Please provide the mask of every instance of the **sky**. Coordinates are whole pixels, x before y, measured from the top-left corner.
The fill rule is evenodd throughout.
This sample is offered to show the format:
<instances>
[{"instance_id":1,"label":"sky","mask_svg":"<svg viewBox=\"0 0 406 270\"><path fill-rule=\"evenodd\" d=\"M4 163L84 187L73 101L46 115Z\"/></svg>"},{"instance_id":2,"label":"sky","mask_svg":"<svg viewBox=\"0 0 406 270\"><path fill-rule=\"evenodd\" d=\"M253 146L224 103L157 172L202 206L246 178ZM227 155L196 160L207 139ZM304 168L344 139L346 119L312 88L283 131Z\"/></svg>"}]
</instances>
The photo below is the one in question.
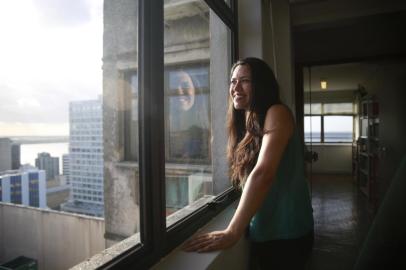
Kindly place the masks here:
<instances>
[{"instance_id":1,"label":"sky","mask_svg":"<svg viewBox=\"0 0 406 270\"><path fill-rule=\"evenodd\" d=\"M102 68L103 0L0 0L0 136L68 135L69 131L68 123L69 101L95 99L102 93Z\"/></svg>"}]
</instances>

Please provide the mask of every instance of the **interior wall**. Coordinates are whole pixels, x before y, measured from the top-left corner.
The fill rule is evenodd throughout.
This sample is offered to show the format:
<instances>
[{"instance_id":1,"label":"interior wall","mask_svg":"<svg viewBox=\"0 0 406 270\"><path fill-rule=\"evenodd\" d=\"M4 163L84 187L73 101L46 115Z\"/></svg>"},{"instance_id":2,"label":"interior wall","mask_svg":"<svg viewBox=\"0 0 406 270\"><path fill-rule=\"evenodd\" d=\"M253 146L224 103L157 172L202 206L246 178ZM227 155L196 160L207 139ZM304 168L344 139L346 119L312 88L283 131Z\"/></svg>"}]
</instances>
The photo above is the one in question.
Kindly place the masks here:
<instances>
[{"instance_id":1,"label":"interior wall","mask_svg":"<svg viewBox=\"0 0 406 270\"><path fill-rule=\"evenodd\" d=\"M320 145L312 145L311 148L308 144L307 149L318 153L318 161L312 163L312 173L317 174L352 174L352 148L350 144L341 145L337 144L333 145L322 144ZM310 169L309 165L307 169Z\"/></svg>"},{"instance_id":2,"label":"interior wall","mask_svg":"<svg viewBox=\"0 0 406 270\"><path fill-rule=\"evenodd\" d=\"M363 82L365 89L369 95L375 95L379 103L379 116L380 120L379 133L379 142L381 147L380 156L380 162L378 171L379 177L379 194L381 198L385 193L389 185L402 158L406 153L406 123L405 119L406 113L406 60L396 60L377 63L375 70L371 75L367 81Z\"/></svg>"},{"instance_id":3,"label":"interior wall","mask_svg":"<svg viewBox=\"0 0 406 270\"><path fill-rule=\"evenodd\" d=\"M291 34L290 11L290 7L288 2L284 0L268 0L264 1L256 0L238 0L239 20L239 57L242 58L251 56L258 57L266 61L272 68L278 81L281 91L281 100L295 113L293 59Z\"/></svg>"}]
</instances>

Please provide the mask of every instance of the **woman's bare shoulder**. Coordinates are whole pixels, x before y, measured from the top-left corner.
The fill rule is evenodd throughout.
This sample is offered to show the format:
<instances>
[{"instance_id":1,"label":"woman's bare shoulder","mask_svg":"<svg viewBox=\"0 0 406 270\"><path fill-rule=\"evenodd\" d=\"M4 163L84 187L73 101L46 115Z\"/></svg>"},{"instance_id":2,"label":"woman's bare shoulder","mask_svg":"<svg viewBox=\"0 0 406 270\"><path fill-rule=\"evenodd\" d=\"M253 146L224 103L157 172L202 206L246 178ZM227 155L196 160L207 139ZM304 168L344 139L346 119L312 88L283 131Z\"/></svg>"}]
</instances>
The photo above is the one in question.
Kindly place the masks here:
<instances>
[{"instance_id":1,"label":"woman's bare shoulder","mask_svg":"<svg viewBox=\"0 0 406 270\"><path fill-rule=\"evenodd\" d=\"M286 105L282 104L275 104L269 108L267 112L266 117L267 118L275 119L275 120L279 118L283 118L284 120L288 120L293 121L293 115L291 111Z\"/></svg>"}]
</instances>

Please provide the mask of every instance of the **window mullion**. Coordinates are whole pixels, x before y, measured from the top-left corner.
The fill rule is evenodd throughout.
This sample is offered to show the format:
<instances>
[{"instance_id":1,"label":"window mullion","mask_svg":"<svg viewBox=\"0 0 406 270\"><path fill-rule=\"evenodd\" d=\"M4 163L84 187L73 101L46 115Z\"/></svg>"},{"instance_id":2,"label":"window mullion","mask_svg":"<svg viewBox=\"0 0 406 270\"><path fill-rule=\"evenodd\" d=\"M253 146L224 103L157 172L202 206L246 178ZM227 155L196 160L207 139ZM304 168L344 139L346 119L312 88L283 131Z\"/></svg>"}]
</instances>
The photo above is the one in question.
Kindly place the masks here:
<instances>
[{"instance_id":1,"label":"window mullion","mask_svg":"<svg viewBox=\"0 0 406 270\"><path fill-rule=\"evenodd\" d=\"M164 70L163 63L163 0L147 1L149 0L142 0L140 3L139 54L140 104L139 110L140 122L140 216L141 240L147 249L151 249L154 257L162 253L166 227L165 210L165 183L164 179L165 171L164 122L164 81L163 74Z\"/></svg>"},{"instance_id":2,"label":"window mullion","mask_svg":"<svg viewBox=\"0 0 406 270\"><path fill-rule=\"evenodd\" d=\"M236 30L235 16L234 16L233 12L229 6L223 1L213 0L204 0L211 10L215 12L224 23L230 28L234 30ZM236 6L233 2L232 6Z\"/></svg>"},{"instance_id":3,"label":"window mullion","mask_svg":"<svg viewBox=\"0 0 406 270\"><path fill-rule=\"evenodd\" d=\"M321 116L320 120L321 118L320 131L321 129L320 135L320 139L321 143L324 143L325 140L324 139L325 135L324 137L324 115L321 115Z\"/></svg>"}]
</instances>

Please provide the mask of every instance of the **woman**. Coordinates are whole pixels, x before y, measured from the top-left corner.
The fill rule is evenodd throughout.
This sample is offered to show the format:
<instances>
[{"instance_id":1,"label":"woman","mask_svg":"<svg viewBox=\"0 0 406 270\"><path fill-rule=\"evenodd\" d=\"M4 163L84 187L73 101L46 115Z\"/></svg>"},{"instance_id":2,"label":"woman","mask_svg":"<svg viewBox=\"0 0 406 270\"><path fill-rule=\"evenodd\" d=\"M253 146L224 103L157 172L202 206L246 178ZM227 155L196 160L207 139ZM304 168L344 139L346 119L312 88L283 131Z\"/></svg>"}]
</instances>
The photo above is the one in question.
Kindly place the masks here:
<instances>
[{"instance_id":1,"label":"woman","mask_svg":"<svg viewBox=\"0 0 406 270\"><path fill-rule=\"evenodd\" d=\"M304 175L303 148L297 131L295 127L293 116L289 109L279 101L279 88L272 70L264 61L256 58L247 58L237 62L232 68L229 92L228 129L228 156L231 179L235 185L242 188L242 195L237 209L226 230L197 235L187 242L183 248L187 251L205 252L229 248L237 242L248 228L248 237L251 243L250 260L252 264L250 268L258 267L262 269L303 269L310 254L313 243L313 220L310 196L307 182Z\"/></svg>"}]
</instances>

